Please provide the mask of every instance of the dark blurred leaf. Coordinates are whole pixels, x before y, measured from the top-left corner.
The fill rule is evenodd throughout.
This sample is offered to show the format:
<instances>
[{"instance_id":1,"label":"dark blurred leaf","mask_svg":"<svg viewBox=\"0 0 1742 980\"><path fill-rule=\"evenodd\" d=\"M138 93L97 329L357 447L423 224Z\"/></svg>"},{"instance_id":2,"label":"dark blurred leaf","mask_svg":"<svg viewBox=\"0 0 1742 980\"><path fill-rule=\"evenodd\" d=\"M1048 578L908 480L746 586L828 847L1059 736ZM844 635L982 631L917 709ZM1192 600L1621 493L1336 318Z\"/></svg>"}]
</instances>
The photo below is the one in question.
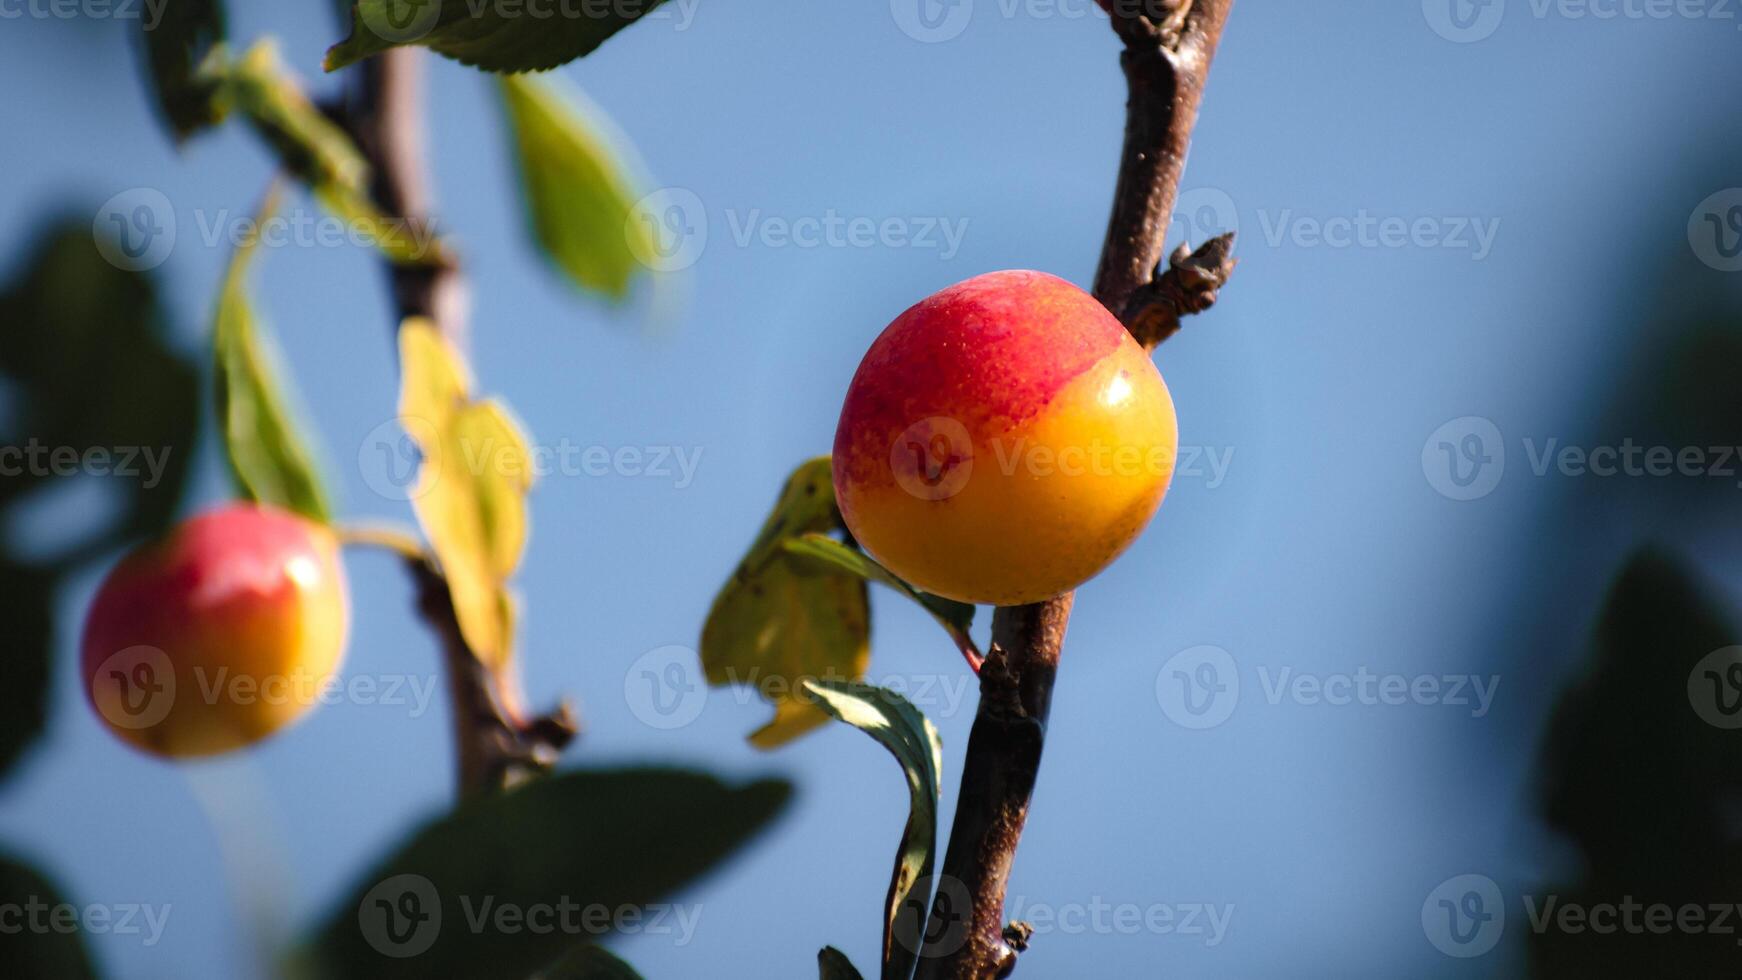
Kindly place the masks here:
<instances>
[{"instance_id":1,"label":"dark blurred leaf","mask_svg":"<svg viewBox=\"0 0 1742 980\"><path fill-rule=\"evenodd\" d=\"M975 606L922 591L907 583L869 556L841 542L822 534L810 533L782 541L782 547L788 555L807 565L848 572L868 582L876 582L886 585L920 605L944 628L958 648L977 660L980 655L969 633L975 611Z\"/></svg>"},{"instance_id":2,"label":"dark blurred leaf","mask_svg":"<svg viewBox=\"0 0 1742 980\"><path fill-rule=\"evenodd\" d=\"M11 858L0 856L0 909L11 910L4 937L0 944L0 975L10 980L83 980L96 977L79 931L66 931L64 922L56 916L54 909L71 908L55 887L35 870Z\"/></svg>"},{"instance_id":3,"label":"dark blurred leaf","mask_svg":"<svg viewBox=\"0 0 1742 980\"><path fill-rule=\"evenodd\" d=\"M360 888L337 908L304 956L319 976L398 980L402 978L523 977L547 965L573 945L597 938L598 920L582 910L617 910L658 901L708 870L766 826L784 807L792 790L784 781L763 780L734 788L703 772L649 768L565 773L543 778L505 793L472 801L418 832L410 842L366 877ZM539 932L520 919L507 924L499 916L566 907L573 909L570 923Z\"/></svg>"},{"instance_id":4,"label":"dark blurred leaf","mask_svg":"<svg viewBox=\"0 0 1742 980\"><path fill-rule=\"evenodd\" d=\"M1742 659L1724 651L1742 639L1704 585L1680 562L1662 553L1645 552L1632 559L1612 588L1599 621L1591 670L1564 696L1554 713L1544 752L1545 819L1579 848L1586 871L1577 883L1539 889L1538 906L1551 894L1559 906L1688 905L1733 904L1742 892L1742 729L1725 727L1742 694L1728 666ZM1710 977L1735 976L1738 953L1733 936L1675 928L1658 933L1643 928L1602 934L1588 928L1564 930L1551 925L1532 934L1532 973L1538 977L1647 976Z\"/></svg>"},{"instance_id":5,"label":"dark blurred leaf","mask_svg":"<svg viewBox=\"0 0 1742 980\"><path fill-rule=\"evenodd\" d=\"M843 953L833 947L824 947L818 954L820 980L863 980L862 976Z\"/></svg>"},{"instance_id":6,"label":"dark blurred leaf","mask_svg":"<svg viewBox=\"0 0 1742 980\"><path fill-rule=\"evenodd\" d=\"M870 735L893 755L903 770L910 793L910 813L902 835L885 904L883 927L883 980L906 980L913 972L917 958L917 944L901 941L897 938L921 936L931 897L921 887L930 880L935 856L938 805L941 792L941 739L926 715L898 694L869 684L804 681L805 692L834 717Z\"/></svg>"},{"instance_id":7,"label":"dark blurred leaf","mask_svg":"<svg viewBox=\"0 0 1742 980\"><path fill-rule=\"evenodd\" d=\"M213 327L217 413L233 478L241 492L251 500L275 505L324 523L331 520L331 508L305 438L283 392L281 357L256 316L245 280L258 242L252 238L235 251L221 289ZM270 202L262 211L268 216L274 209Z\"/></svg>"},{"instance_id":8,"label":"dark blurred leaf","mask_svg":"<svg viewBox=\"0 0 1742 980\"><path fill-rule=\"evenodd\" d=\"M574 948L564 955L555 963L535 974L533 980L642 980L641 976L625 962L598 946L586 945Z\"/></svg>"},{"instance_id":9,"label":"dark blurred leaf","mask_svg":"<svg viewBox=\"0 0 1742 980\"><path fill-rule=\"evenodd\" d=\"M555 265L578 286L619 300L627 293L633 274L641 267L638 256L652 255L652 234L642 223L629 220L634 204L634 188L609 144L575 97L564 93L553 81L529 76L505 76L499 81L513 134L526 216L537 242Z\"/></svg>"},{"instance_id":10,"label":"dark blurred leaf","mask_svg":"<svg viewBox=\"0 0 1742 980\"><path fill-rule=\"evenodd\" d=\"M0 490L0 574L0 611L9 627L0 658L0 772L8 768L44 725L54 636L52 613L56 589L64 573L80 562L168 527L185 486L198 425L199 395L196 369L167 345L155 292L144 275L112 267L99 255L87 220L72 220L46 231L37 241L18 278L0 291L0 380L15 397L10 415L0 419L0 460L7 464ZM121 501L115 516L103 522L91 517L81 536L48 555L19 556L17 509L82 481L103 480Z\"/></svg>"},{"instance_id":11,"label":"dark blurred leaf","mask_svg":"<svg viewBox=\"0 0 1742 980\"><path fill-rule=\"evenodd\" d=\"M607 39L659 5L662 0L624 0L607 4L578 5L557 16L530 16L528 6L466 2L462 0L356 0L349 36L328 50L324 65L329 72L404 43L426 46L452 59L492 72L545 71L591 52Z\"/></svg>"},{"instance_id":12,"label":"dark blurred leaf","mask_svg":"<svg viewBox=\"0 0 1742 980\"><path fill-rule=\"evenodd\" d=\"M835 570L801 566L782 552L785 542L798 535L835 529L840 523L832 489L829 459L822 456L800 465L787 480L774 507L750 549L716 597L703 627L699 654L710 685L751 685L775 704L776 717L749 737L758 748L775 748L826 722L829 716L806 698L796 696L798 681L807 677L847 680L863 677L869 658L869 616L866 585L860 577Z\"/></svg>"},{"instance_id":13,"label":"dark blurred leaf","mask_svg":"<svg viewBox=\"0 0 1742 980\"><path fill-rule=\"evenodd\" d=\"M222 43L226 36L226 13L222 0L176 0L162 4L157 21L142 16L143 40L151 82L156 92L159 109L178 142L200 129L220 122L224 113L218 97L221 80Z\"/></svg>"}]
</instances>

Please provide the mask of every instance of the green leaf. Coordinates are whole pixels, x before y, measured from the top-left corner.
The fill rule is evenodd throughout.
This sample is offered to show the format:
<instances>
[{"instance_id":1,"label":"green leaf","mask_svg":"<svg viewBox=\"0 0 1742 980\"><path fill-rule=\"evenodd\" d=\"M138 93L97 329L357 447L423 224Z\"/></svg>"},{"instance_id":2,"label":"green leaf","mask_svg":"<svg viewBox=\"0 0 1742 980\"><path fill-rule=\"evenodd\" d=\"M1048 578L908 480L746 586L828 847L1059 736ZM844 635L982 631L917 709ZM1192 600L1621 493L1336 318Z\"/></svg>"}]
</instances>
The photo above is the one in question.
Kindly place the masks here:
<instances>
[{"instance_id":1,"label":"green leaf","mask_svg":"<svg viewBox=\"0 0 1742 980\"><path fill-rule=\"evenodd\" d=\"M526 497L532 483L533 467L528 440L506 408L497 402L472 400L469 371L461 355L428 320L409 319L399 331L402 377L399 418L422 455L412 496L413 508L440 561L466 643L485 664L495 669L509 662L513 644L513 603L507 584L518 566L526 541L528 521Z\"/></svg>"},{"instance_id":2,"label":"green leaf","mask_svg":"<svg viewBox=\"0 0 1742 980\"><path fill-rule=\"evenodd\" d=\"M886 585L919 604L942 626L963 653L976 663L981 657L969 633L975 610L975 606L918 590L901 579L866 554L826 535L811 533L781 541L786 553L808 565L848 572L868 582L876 582Z\"/></svg>"},{"instance_id":3,"label":"green leaf","mask_svg":"<svg viewBox=\"0 0 1742 980\"><path fill-rule=\"evenodd\" d=\"M624 0L618 3L579 5L556 16L531 16L531 5L480 3L470 0L359 0L354 4L350 35L327 51L324 68L330 72L399 45L423 45L459 62L493 72L546 71L591 52L608 38L658 6L661 0Z\"/></svg>"},{"instance_id":4,"label":"green leaf","mask_svg":"<svg viewBox=\"0 0 1742 980\"><path fill-rule=\"evenodd\" d=\"M461 977L521 977L546 967L575 945L600 939L605 927L599 915L658 902L710 869L766 827L790 800L791 785L774 779L733 787L708 774L678 769L638 768L560 773L469 802L419 831L405 846L374 868L332 913L296 965L321 977L379 980ZM666 928L677 929L676 912L668 909Z\"/></svg>"},{"instance_id":5,"label":"green leaf","mask_svg":"<svg viewBox=\"0 0 1742 980\"><path fill-rule=\"evenodd\" d=\"M261 41L230 66L224 75L224 98L245 116L275 153L283 167L310 187L317 199L332 212L358 228L389 258L399 264L433 264L448 260L440 242L428 231L384 216L370 197L370 167L347 133L323 114L308 98L298 80L286 69L272 41Z\"/></svg>"},{"instance_id":6,"label":"green leaf","mask_svg":"<svg viewBox=\"0 0 1742 980\"><path fill-rule=\"evenodd\" d=\"M63 931L59 928L29 926L27 910L39 906L51 909L70 906L61 895L58 889L34 869L16 860L0 856L0 907L13 911L5 941L0 943L0 975L18 980L81 980L97 977L85 947L81 930Z\"/></svg>"},{"instance_id":7,"label":"green leaf","mask_svg":"<svg viewBox=\"0 0 1742 980\"><path fill-rule=\"evenodd\" d=\"M825 723L829 716L804 698L797 696L797 682L804 677L855 678L863 676L869 660L869 615L865 581L856 576L826 569L804 568L784 556L784 543L793 536L837 528L840 522L832 488L829 458L821 457L802 464L791 475L757 537L713 603L701 634L700 655L710 685L742 684L756 687L776 707L775 719L749 736L753 746L775 748Z\"/></svg>"},{"instance_id":8,"label":"green leaf","mask_svg":"<svg viewBox=\"0 0 1742 980\"><path fill-rule=\"evenodd\" d=\"M226 36L226 13L222 0L179 0L163 4L155 22L147 16L140 19L149 76L157 95L158 107L175 138L179 141L222 120L224 113L219 96L222 81L223 43Z\"/></svg>"},{"instance_id":9,"label":"green leaf","mask_svg":"<svg viewBox=\"0 0 1742 980\"><path fill-rule=\"evenodd\" d=\"M643 980L640 974L622 960L597 945L583 945L571 949L556 962L536 973L532 980Z\"/></svg>"},{"instance_id":10,"label":"green leaf","mask_svg":"<svg viewBox=\"0 0 1742 980\"><path fill-rule=\"evenodd\" d=\"M214 343L217 410L231 472L239 491L250 500L275 505L326 524L331 520L331 507L295 413L289 408L281 380L281 358L254 310L246 280L251 259L258 245L252 238L235 251L225 277L215 313ZM270 215L274 208L269 201L262 215Z\"/></svg>"},{"instance_id":11,"label":"green leaf","mask_svg":"<svg viewBox=\"0 0 1742 980\"><path fill-rule=\"evenodd\" d=\"M910 812L899 847L886 904L883 938L883 980L905 980L913 973L918 951L897 936L921 936L930 896L922 891L932 874L936 843L938 802L941 792L942 743L936 730L923 713L899 694L867 684L806 680L802 687L830 714L872 736L893 755L902 768L910 791Z\"/></svg>"},{"instance_id":12,"label":"green leaf","mask_svg":"<svg viewBox=\"0 0 1742 980\"><path fill-rule=\"evenodd\" d=\"M598 110L561 91L555 81L527 76L504 76L499 81L514 139L525 213L535 239L552 263L578 286L621 300L639 266L638 255L652 255L652 234L642 222L630 221L636 194L595 119Z\"/></svg>"},{"instance_id":13,"label":"green leaf","mask_svg":"<svg viewBox=\"0 0 1742 980\"><path fill-rule=\"evenodd\" d=\"M862 976L843 953L833 947L824 947L818 954L820 980L863 980Z\"/></svg>"},{"instance_id":14,"label":"green leaf","mask_svg":"<svg viewBox=\"0 0 1742 980\"><path fill-rule=\"evenodd\" d=\"M12 767L47 723L57 590L74 567L140 538L154 536L170 525L183 495L199 429L201 393L198 369L166 341L170 333L150 279L106 262L93 237L89 208L80 208L43 230L26 252L18 278L0 287L0 389L8 394L9 409L0 415L0 443L28 453L0 483L0 526L21 531L31 521L25 508L53 502L76 486L101 485L110 503L76 527L77 537L23 550L30 533L0 536L0 613L9 628L5 656L0 657L0 773ZM77 463L70 475L65 468L69 457Z\"/></svg>"}]
</instances>

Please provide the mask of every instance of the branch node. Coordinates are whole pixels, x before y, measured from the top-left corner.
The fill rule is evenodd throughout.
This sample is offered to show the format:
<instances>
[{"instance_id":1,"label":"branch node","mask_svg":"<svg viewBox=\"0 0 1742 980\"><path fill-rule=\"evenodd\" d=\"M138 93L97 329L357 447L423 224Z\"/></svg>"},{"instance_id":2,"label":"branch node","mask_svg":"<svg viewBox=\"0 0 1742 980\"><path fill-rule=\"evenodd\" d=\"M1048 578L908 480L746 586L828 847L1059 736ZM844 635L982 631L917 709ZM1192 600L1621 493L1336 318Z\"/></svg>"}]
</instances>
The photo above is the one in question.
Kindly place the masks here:
<instances>
[{"instance_id":1,"label":"branch node","mask_svg":"<svg viewBox=\"0 0 1742 980\"><path fill-rule=\"evenodd\" d=\"M1232 253L1235 234L1228 232L1211 239L1195 250L1182 243L1170 256L1165 269L1158 265L1151 279L1133 292L1121 318L1131 333L1145 349L1152 349L1178 331L1184 316L1204 312L1216 302L1219 289L1227 283L1238 262Z\"/></svg>"}]
</instances>

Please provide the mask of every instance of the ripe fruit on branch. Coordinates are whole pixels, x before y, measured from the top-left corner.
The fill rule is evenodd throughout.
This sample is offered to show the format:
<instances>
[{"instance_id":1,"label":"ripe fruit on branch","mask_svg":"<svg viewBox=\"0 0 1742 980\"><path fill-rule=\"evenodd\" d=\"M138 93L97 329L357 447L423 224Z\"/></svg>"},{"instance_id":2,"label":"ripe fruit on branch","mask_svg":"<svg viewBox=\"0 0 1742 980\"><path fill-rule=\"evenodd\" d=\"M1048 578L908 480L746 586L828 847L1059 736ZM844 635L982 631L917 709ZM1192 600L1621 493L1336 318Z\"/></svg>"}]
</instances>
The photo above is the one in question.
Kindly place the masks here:
<instances>
[{"instance_id":1,"label":"ripe fruit on branch","mask_svg":"<svg viewBox=\"0 0 1742 980\"><path fill-rule=\"evenodd\" d=\"M125 557L105 578L87 615L81 645L81 666L88 696L102 721L121 739L149 752L172 757L212 755L260 740L302 715L320 696L341 662L349 617L336 537L327 528L276 508L239 503L199 515Z\"/></svg>"},{"instance_id":2,"label":"ripe fruit on branch","mask_svg":"<svg viewBox=\"0 0 1742 980\"><path fill-rule=\"evenodd\" d=\"M848 528L862 546L897 575L928 591L966 602L1012 605L1038 601L1072 590L1107 566L1147 525L1172 479L1178 430L1170 394L1152 361L1114 316L1083 290L1057 277L1029 270L987 273L942 290L902 313L872 344L848 389L836 436L832 465L836 497Z\"/></svg>"}]
</instances>

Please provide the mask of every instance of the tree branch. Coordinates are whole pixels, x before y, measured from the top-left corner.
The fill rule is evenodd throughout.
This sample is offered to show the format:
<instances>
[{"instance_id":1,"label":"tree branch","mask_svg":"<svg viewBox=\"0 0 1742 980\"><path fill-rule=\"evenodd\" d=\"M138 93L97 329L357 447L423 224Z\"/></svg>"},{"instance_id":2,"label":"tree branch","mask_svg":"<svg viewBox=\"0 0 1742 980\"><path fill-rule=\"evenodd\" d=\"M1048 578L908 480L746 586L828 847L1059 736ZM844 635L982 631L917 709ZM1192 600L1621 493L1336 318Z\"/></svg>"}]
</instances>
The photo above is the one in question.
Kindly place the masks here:
<instances>
[{"instance_id":1,"label":"tree branch","mask_svg":"<svg viewBox=\"0 0 1742 980\"><path fill-rule=\"evenodd\" d=\"M511 673L490 671L466 643L455 615L448 584L439 570L423 560L407 561L417 587L419 612L440 639L450 694L458 792L464 798L499 790L550 768L578 730L566 704L547 715L523 720L517 706L518 694ZM403 219L415 231L426 232L432 224L425 160L422 53L413 47L389 49L355 67L356 82L339 116L373 169L373 198L385 214ZM425 264L389 264L388 271L398 318L423 317L432 320L445 335L462 345L467 334L468 300L461 269L447 257Z\"/></svg>"},{"instance_id":2,"label":"tree branch","mask_svg":"<svg viewBox=\"0 0 1742 980\"><path fill-rule=\"evenodd\" d=\"M957 808L931 914L916 980L997 980L1014 971L1018 948L1007 939L1002 914L1008 879L1037 776L1056 671L1074 597L1068 594L1036 605L998 608L993 618L993 647L981 672L981 698L967 748ZM1111 215L1094 286L1095 297L1118 316L1131 310L1153 328L1165 327L1166 317L1152 307L1180 298L1175 315L1205 309L1233 266L1228 256L1206 248L1181 258L1179 273L1159 271L1170 217L1211 62L1233 0L1148 0L1154 18L1130 10L1131 0L1111 0L1113 27L1126 45L1120 58L1129 86L1125 137ZM1154 329L1136 338L1150 348L1172 330ZM966 920L954 904L964 890L971 904ZM1026 940L1025 931L1015 928L1009 936Z\"/></svg>"}]
</instances>

